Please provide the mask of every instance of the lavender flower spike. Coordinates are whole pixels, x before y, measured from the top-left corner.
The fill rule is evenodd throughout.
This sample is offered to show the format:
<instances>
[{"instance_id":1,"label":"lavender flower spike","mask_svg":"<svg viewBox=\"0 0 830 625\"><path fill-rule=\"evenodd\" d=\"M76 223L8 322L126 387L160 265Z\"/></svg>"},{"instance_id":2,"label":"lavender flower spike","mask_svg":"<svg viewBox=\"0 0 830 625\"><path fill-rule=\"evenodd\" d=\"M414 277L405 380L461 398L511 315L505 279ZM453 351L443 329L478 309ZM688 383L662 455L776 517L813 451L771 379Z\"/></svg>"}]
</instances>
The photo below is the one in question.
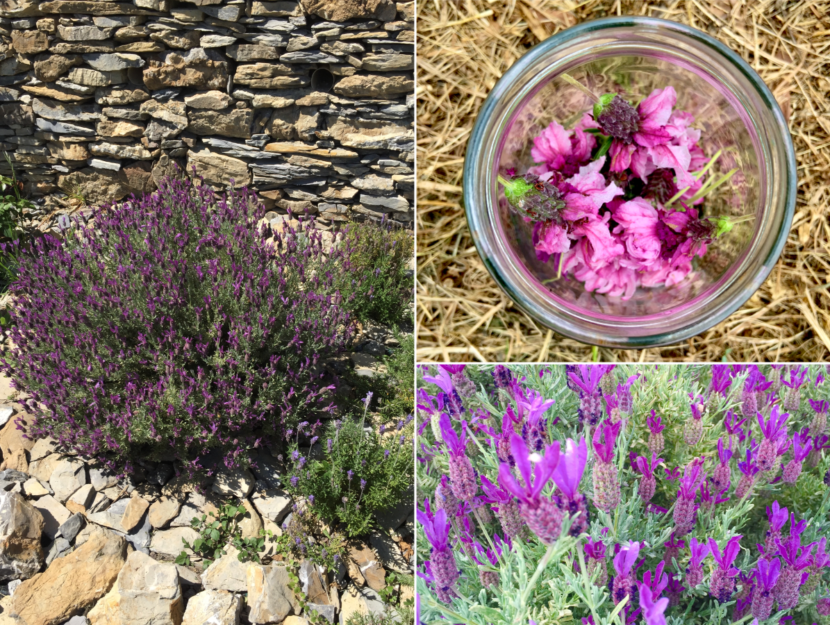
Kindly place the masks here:
<instances>
[{"instance_id":1,"label":"lavender flower spike","mask_svg":"<svg viewBox=\"0 0 830 625\"><path fill-rule=\"evenodd\" d=\"M593 445L597 460L593 470L594 502L598 509L608 512L616 508L620 501L620 488L617 468L613 463L615 441L623 423L612 424L607 421L595 431L593 438Z\"/></svg>"},{"instance_id":2,"label":"lavender flower spike","mask_svg":"<svg viewBox=\"0 0 830 625\"><path fill-rule=\"evenodd\" d=\"M779 437L786 437L786 422L790 415L787 413L782 413L776 404L772 409L769 419L765 420L761 412L756 413L758 423L764 438L758 450L758 466L761 471L768 471L772 468L775 461Z\"/></svg>"},{"instance_id":3,"label":"lavender flower spike","mask_svg":"<svg viewBox=\"0 0 830 625\"><path fill-rule=\"evenodd\" d=\"M626 596L632 596L635 585L635 581L632 570L639 555L640 547L640 542L633 542L628 546L622 548L616 555L613 560L613 565L617 573L613 583L612 596L614 603L617 604Z\"/></svg>"},{"instance_id":4,"label":"lavender flower spike","mask_svg":"<svg viewBox=\"0 0 830 625\"><path fill-rule=\"evenodd\" d=\"M693 536L690 540L691 557L689 566L686 570L686 580L690 588L694 588L703 582L703 571L701 565L703 561L710 553L710 547L705 543L699 543Z\"/></svg>"},{"instance_id":5,"label":"lavender flower spike","mask_svg":"<svg viewBox=\"0 0 830 625\"><path fill-rule=\"evenodd\" d=\"M512 473L509 465L503 462L499 468L499 484L519 499L520 514L530 528L543 543L551 544L558 538L561 530L562 512L553 500L542 496L542 491L551 478L559 461L560 446L558 442L546 447L544 456L533 455L538 463L532 472L531 457L526 445L520 436L512 434L510 440L512 453L518 469L524 480L525 486L521 486Z\"/></svg>"},{"instance_id":6,"label":"lavender flower spike","mask_svg":"<svg viewBox=\"0 0 830 625\"><path fill-rule=\"evenodd\" d=\"M766 533L766 537L764 551L764 557L768 559L772 558L777 549L777 545L782 537L782 529L789 517L789 513L787 507L781 508L777 500L769 507L766 510L770 526Z\"/></svg>"},{"instance_id":7,"label":"lavender flower spike","mask_svg":"<svg viewBox=\"0 0 830 625\"><path fill-rule=\"evenodd\" d=\"M457 498L463 500L471 500L476 494L478 489L475 476L475 472L469 459L466 455L467 440L466 435L466 421L462 421L462 435L459 437L454 430L450 421L449 415L442 413L439 420L442 437L448 450L451 487Z\"/></svg>"},{"instance_id":8,"label":"lavender flower spike","mask_svg":"<svg viewBox=\"0 0 830 625\"><path fill-rule=\"evenodd\" d=\"M654 495L656 488L656 482L655 473L657 466L664 460L661 458L657 458L656 454L652 454L651 464L645 456L639 456L634 460L633 465L642 475L638 485L638 492L643 502L648 503Z\"/></svg>"},{"instance_id":9,"label":"lavender flower spike","mask_svg":"<svg viewBox=\"0 0 830 625\"><path fill-rule=\"evenodd\" d=\"M449 545L449 538L450 524L444 510L439 510L433 515L430 510L428 499L425 511L417 510L417 519L422 524L426 536L432 547L429 565L435 585L436 594L441 602L450 603L454 594L453 586L459 575L458 568L452 551Z\"/></svg>"},{"instance_id":10,"label":"lavender flower spike","mask_svg":"<svg viewBox=\"0 0 830 625\"><path fill-rule=\"evenodd\" d=\"M695 500L697 492L705 477L702 471L701 462L697 458L684 468L684 474L680 480L680 487L673 515L675 526L675 535L682 536L687 534L693 529L696 519L696 513Z\"/></svg>"},{"instance_id":11,"label":"lavender flower spike","mask_svg":"<svg viewBox=\"0 0 830 625\"><path fill-rule=\"evenodd\" d=\"M709 537L708 543L718 567L713 573L710 584L710 594L723 604L730 600L734 591L735 585L734 577L738 575L739 569L732 566L740 550L739 540L743 537L739 535L729 539L722 552L719 549L715 540Z\"/></svg>"},{"instance_id":12,"label":"lavender flower spike","mask_svg":"<svg viewBox=\"0 0 830 625\"><path fill-rule=\"evenodd\" d=\"M811 564L810 545L802 549L800 532L796 533L796 528L792 527L791 535L785 543L778 542L778 554L784 562L783 570L774 590L775 597L779 604L779 609L786 610L795 607L798 603L800 596L800 588L802 577L802 571Z\"/></svg>"},{"instance_id":13,"label":"lavender flower spike","mask_svg":"<svg viewBox=\"0 0 830 625\"><path fill-rule=\"evenodd\" d=\"M729 488L731 484L731 471L729 463L732 456L731 441L729 447L725 446L722 438L718 439L718 456L720 463L715 469L712 478L716 491L719 492Z\"/></svg>"},{"instance_id":14,"label":"lavender flower spike","mask_svg":"<svg viewBox=\"0 0 830 625\"><path fill-rule=\"evenodd\" d=\"M793 459L785 466L782 476L782 481L786 483L795 483L801 473L804 461L813 449L813 441L809 435L806 427L802 432L798 432L794 435L793 442Z\"/></svg>"},{"instance_id":15,"label":"lavender flower spike","mask_svg":"<svg viewBox=\"0 0 830 625\"><path fill-rule=\"evenodd\" d=\"M773 590L777 583L780 575L781 569L780 561L776 558L771 561L767 561L763 559L759 559L755 573L756 585L753 593L752 604L752 614L755 618L763 620L768 619L771 613L774 600Z\"/></svg>"},{"instance_id":16,"label":"lavender flower spike","mask_svg":"<svg viewBox=\"0 0 830 625\"><path fill-rule=\"evenodd\" d=\"M666 625L666 620L664 614L669 604L669 598L665 597L654 600L660 593L653 593L648 586L641 584L639 591L639 603L646 625Z\"/></svg>"},{"instance_id":17,"label":"lavender flower spike","mask_svg":"<svg viewBox=\"0 0 830 625\"><path fill-rule=\"evenodd\" d=\"M584 494L579 493L579 485L583 476L587 460L587 445L585 440L582 436L578 445L571 439L567 439L566 443L565 452L560 455L559 461L552 477L561 494L560 507L567 510L571 515L577 515L571 526L571 534L577 536L588 529L589 524L587 499Z\"/></svg>"}]
</instances>

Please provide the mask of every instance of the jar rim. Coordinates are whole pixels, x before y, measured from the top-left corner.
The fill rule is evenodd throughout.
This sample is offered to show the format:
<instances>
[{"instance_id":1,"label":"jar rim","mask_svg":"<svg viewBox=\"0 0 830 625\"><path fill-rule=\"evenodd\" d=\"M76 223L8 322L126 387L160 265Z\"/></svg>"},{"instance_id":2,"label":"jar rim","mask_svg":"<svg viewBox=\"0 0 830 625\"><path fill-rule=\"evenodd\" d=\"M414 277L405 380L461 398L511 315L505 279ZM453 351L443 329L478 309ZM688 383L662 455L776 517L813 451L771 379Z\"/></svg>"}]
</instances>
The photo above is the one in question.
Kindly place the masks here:
<instances>
[{"instance_id":1,"label":"jar rim","mask_svg":"<svg viewBox=\"0 0 830 625\"><path fill-rule=\"evenodd\" d=\"M463 180L463 202L470 232L477 249L488 271L503 291L530 317L563 335L586 343L623 348L642 348L673 344L692 337L721 322L743 305L769 276L785 245L794 215L796 199L796 164L792 139L781 109L768 87L757 73L735 52L718 40L695 28L664 19L638 16L623 16L590 20L556 34L534 46L514 63L497 82L481 107L467 146ZM636 329L634 333L610 336L602 332L603 323L581 324L577 314L565 315L570 309L548 297L549 307L544 310L524 296L522 289L509 282L500 270L497 255L488 250L482 230L483 214L490 209L477 206L481 185L480 176L485 135L499 113L497 107L511 86L521 80L527 70L574 39L608 30L622 28L632 28L647 32L653 30L664 36L675 34L688 42L700 44L738 70L761 100L757 112L771 117L772 135L769 141L779 162L774 172L783 188L767 202L774 203L780 215L774 238L764 253L753 260L761 266L753 274L751 284L736 288L729 299L689 319L686 324L666 331L660 322L677 311L670 309L627 321L623 318L613 323L617 328ZM532 88L511 97L521 102ZM511 117L502 113L497 123Z\"/></svg>"}]
</instances>

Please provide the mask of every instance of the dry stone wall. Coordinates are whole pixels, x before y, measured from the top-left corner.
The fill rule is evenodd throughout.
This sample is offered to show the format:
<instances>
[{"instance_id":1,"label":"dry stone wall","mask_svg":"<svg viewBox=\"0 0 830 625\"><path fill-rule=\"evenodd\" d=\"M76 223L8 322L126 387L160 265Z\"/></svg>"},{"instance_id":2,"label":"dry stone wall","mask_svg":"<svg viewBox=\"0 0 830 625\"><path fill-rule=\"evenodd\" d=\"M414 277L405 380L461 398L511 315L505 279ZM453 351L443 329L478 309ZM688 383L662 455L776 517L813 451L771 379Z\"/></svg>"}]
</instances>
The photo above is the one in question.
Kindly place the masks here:
<instances>
[{"instance_id":1,"label":"dry stone wall","mask_svg":"<svg viewBox=\"0 0 830 625\"><path fill-rule=\"evenodd\" d=\"M64 1L0 0L0 149L7 151L30 195L40 197L64 193L94 204L154 189L159 180L179 167L202 176L212 185L253 185L270 209L318 212L322 220L339 221L362 215L410 224L413 218L414 2L396 4L390 0L202 0Z\"/></svg>"}]
</instances>

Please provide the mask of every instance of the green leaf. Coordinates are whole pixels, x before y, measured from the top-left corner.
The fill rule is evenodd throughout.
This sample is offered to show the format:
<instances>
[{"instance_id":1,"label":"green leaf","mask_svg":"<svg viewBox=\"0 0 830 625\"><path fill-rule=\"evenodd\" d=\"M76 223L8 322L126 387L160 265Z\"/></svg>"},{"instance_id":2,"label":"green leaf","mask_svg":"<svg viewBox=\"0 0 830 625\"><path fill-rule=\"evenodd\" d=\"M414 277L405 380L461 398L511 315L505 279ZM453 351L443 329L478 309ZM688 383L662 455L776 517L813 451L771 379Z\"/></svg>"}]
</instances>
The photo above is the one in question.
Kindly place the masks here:
<instances>
[{"instance_id":1,"label":"green leaf","mask_svg":"<svg viewBox=\"0 0 830 625\"><path fill-rule=\"evenodd\" d=\"M611 102L618 95L613 93L606 93L599 97L599 101L594 104L593 109L593 114L594 120L597 120L604 110Z\"/></svg>"},{"instance_id":2,"label":"green leaf","mask_svg":"<svg viewBox=\"0 0 830 625\"><path fill-rule=\"evenodd\" d=\"M219 541L220 537L220 533L216 529L212 529L214 530L211 530L210 535L211 540L215 541Z\"/></svg>"}]
</instances>

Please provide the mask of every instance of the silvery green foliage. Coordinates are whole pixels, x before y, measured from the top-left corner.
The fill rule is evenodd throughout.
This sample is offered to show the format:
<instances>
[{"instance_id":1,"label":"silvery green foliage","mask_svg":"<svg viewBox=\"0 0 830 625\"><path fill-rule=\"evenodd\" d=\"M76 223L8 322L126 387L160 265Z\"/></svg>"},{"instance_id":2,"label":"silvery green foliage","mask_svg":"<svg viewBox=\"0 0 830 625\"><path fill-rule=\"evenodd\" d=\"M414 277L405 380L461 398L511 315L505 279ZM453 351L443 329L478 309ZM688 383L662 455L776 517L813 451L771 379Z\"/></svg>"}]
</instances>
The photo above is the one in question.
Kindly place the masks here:
<instances>
[{"instance_id":1,"label":"silvery green foliage","mask_svg":"<svg viewBox=\"0 0 830 625\"><path fill-rule=\"evenodd\" d=\"M694 448L684 443L684 425L691 417L689 395L708 397L711 366L667 365L654 366L618 365L613 372L619 384L640 373L631 387L634 408L617 440L614 459L622 489L622 503L608 515L590 505L590 539L606 543L609 580L615 573L612 563L615 544L640 543L644 561L635 574L638 581L661 562L673 529L672 512L678 489L678 478L668 480L666 469L682 469L694 459L706 455L708 476L717 460L717 441L725 435L723 421L728 410L740 413L741 391L749 371L736 372L726 396L717 398L702 419L704 433ZM457 540L460 517L450 535L460 576L455 586L456 597L449 604L438 601L424 576L416 579L421 624L511 625L577 623L591 616L595 625L625 624L626 605L614 605L608 587L597 587L588 573L582 547L589 536L568 537L569 519L564 522L562 536L549 549L535 538L514 541L511 551L504 550L496 565L478 565ZM830 536L830 491L821 480L830 467L830 455L826 448L817 466L805 469L794 485L760 476L746 498L735 500L735 486L741 475L733 458L730 500L717 504L712 512L700 509L681 555L666 564L665 572L683 581L689 558L690 537L704 542L711 537L722 548L730 538L741 535L740 552L734 565L749 576L754 570L768 525L766 507L776 500L808 524L802 535L802 546ZM516 366L508 367L525 388L540 392L544 398L557 401L545 414L549 442L591 437L592 432L578 422L579 395L568 388L565 366ZM709 580L716 565L710 555L703 563L704 581L695 588L686 589L665 614L668 625L749 623L754 619L749 611L734 621L736 597L720 605L709 593ZM467 366L465 374L477 384L478 393L464 400L465 414L454 417L457 430L462 418L472 422L477 414L481 423L498 431L511 395L493 383L493 365ZM648 455L646 420L654 409L664 421L665 448L659 455L665 460L656 471L657 487L652 503L667 509L665 513L648 510L637 494L639 475L632 468L629 454ZM448 469L446 454L427 422L431 416L424 410L418 410L418 508L423 508ZM830 569L825 568L818 589L802 597L796 609L771 614L768 625L790 615L789 623L823 623L815 602L829 594ZM806 400L830 398L830 383L813 384L824 367L810 366L799 410L790 416L790 434L809 425L814 414ZM477 472L496 483L500 462L487 434L477 428L467 452ZM476 539L487 547L495 534L503 535L498 522L484 523L474 514L467 515ZM417 532L418 570L424 574L431 547L419 525ZM500 585L486 590L478 580L481 568L499 573ZM579 489L592 501L591 452ZM753 419L744 424L749 438L760 440L760 427ZM419 367L419 388L437 396L438 388L421 380L427 368ZM628 622L645 623L639 613ZM552 482L544 491L549 495L553 490Z\"/></svg>"}]
</instances>

